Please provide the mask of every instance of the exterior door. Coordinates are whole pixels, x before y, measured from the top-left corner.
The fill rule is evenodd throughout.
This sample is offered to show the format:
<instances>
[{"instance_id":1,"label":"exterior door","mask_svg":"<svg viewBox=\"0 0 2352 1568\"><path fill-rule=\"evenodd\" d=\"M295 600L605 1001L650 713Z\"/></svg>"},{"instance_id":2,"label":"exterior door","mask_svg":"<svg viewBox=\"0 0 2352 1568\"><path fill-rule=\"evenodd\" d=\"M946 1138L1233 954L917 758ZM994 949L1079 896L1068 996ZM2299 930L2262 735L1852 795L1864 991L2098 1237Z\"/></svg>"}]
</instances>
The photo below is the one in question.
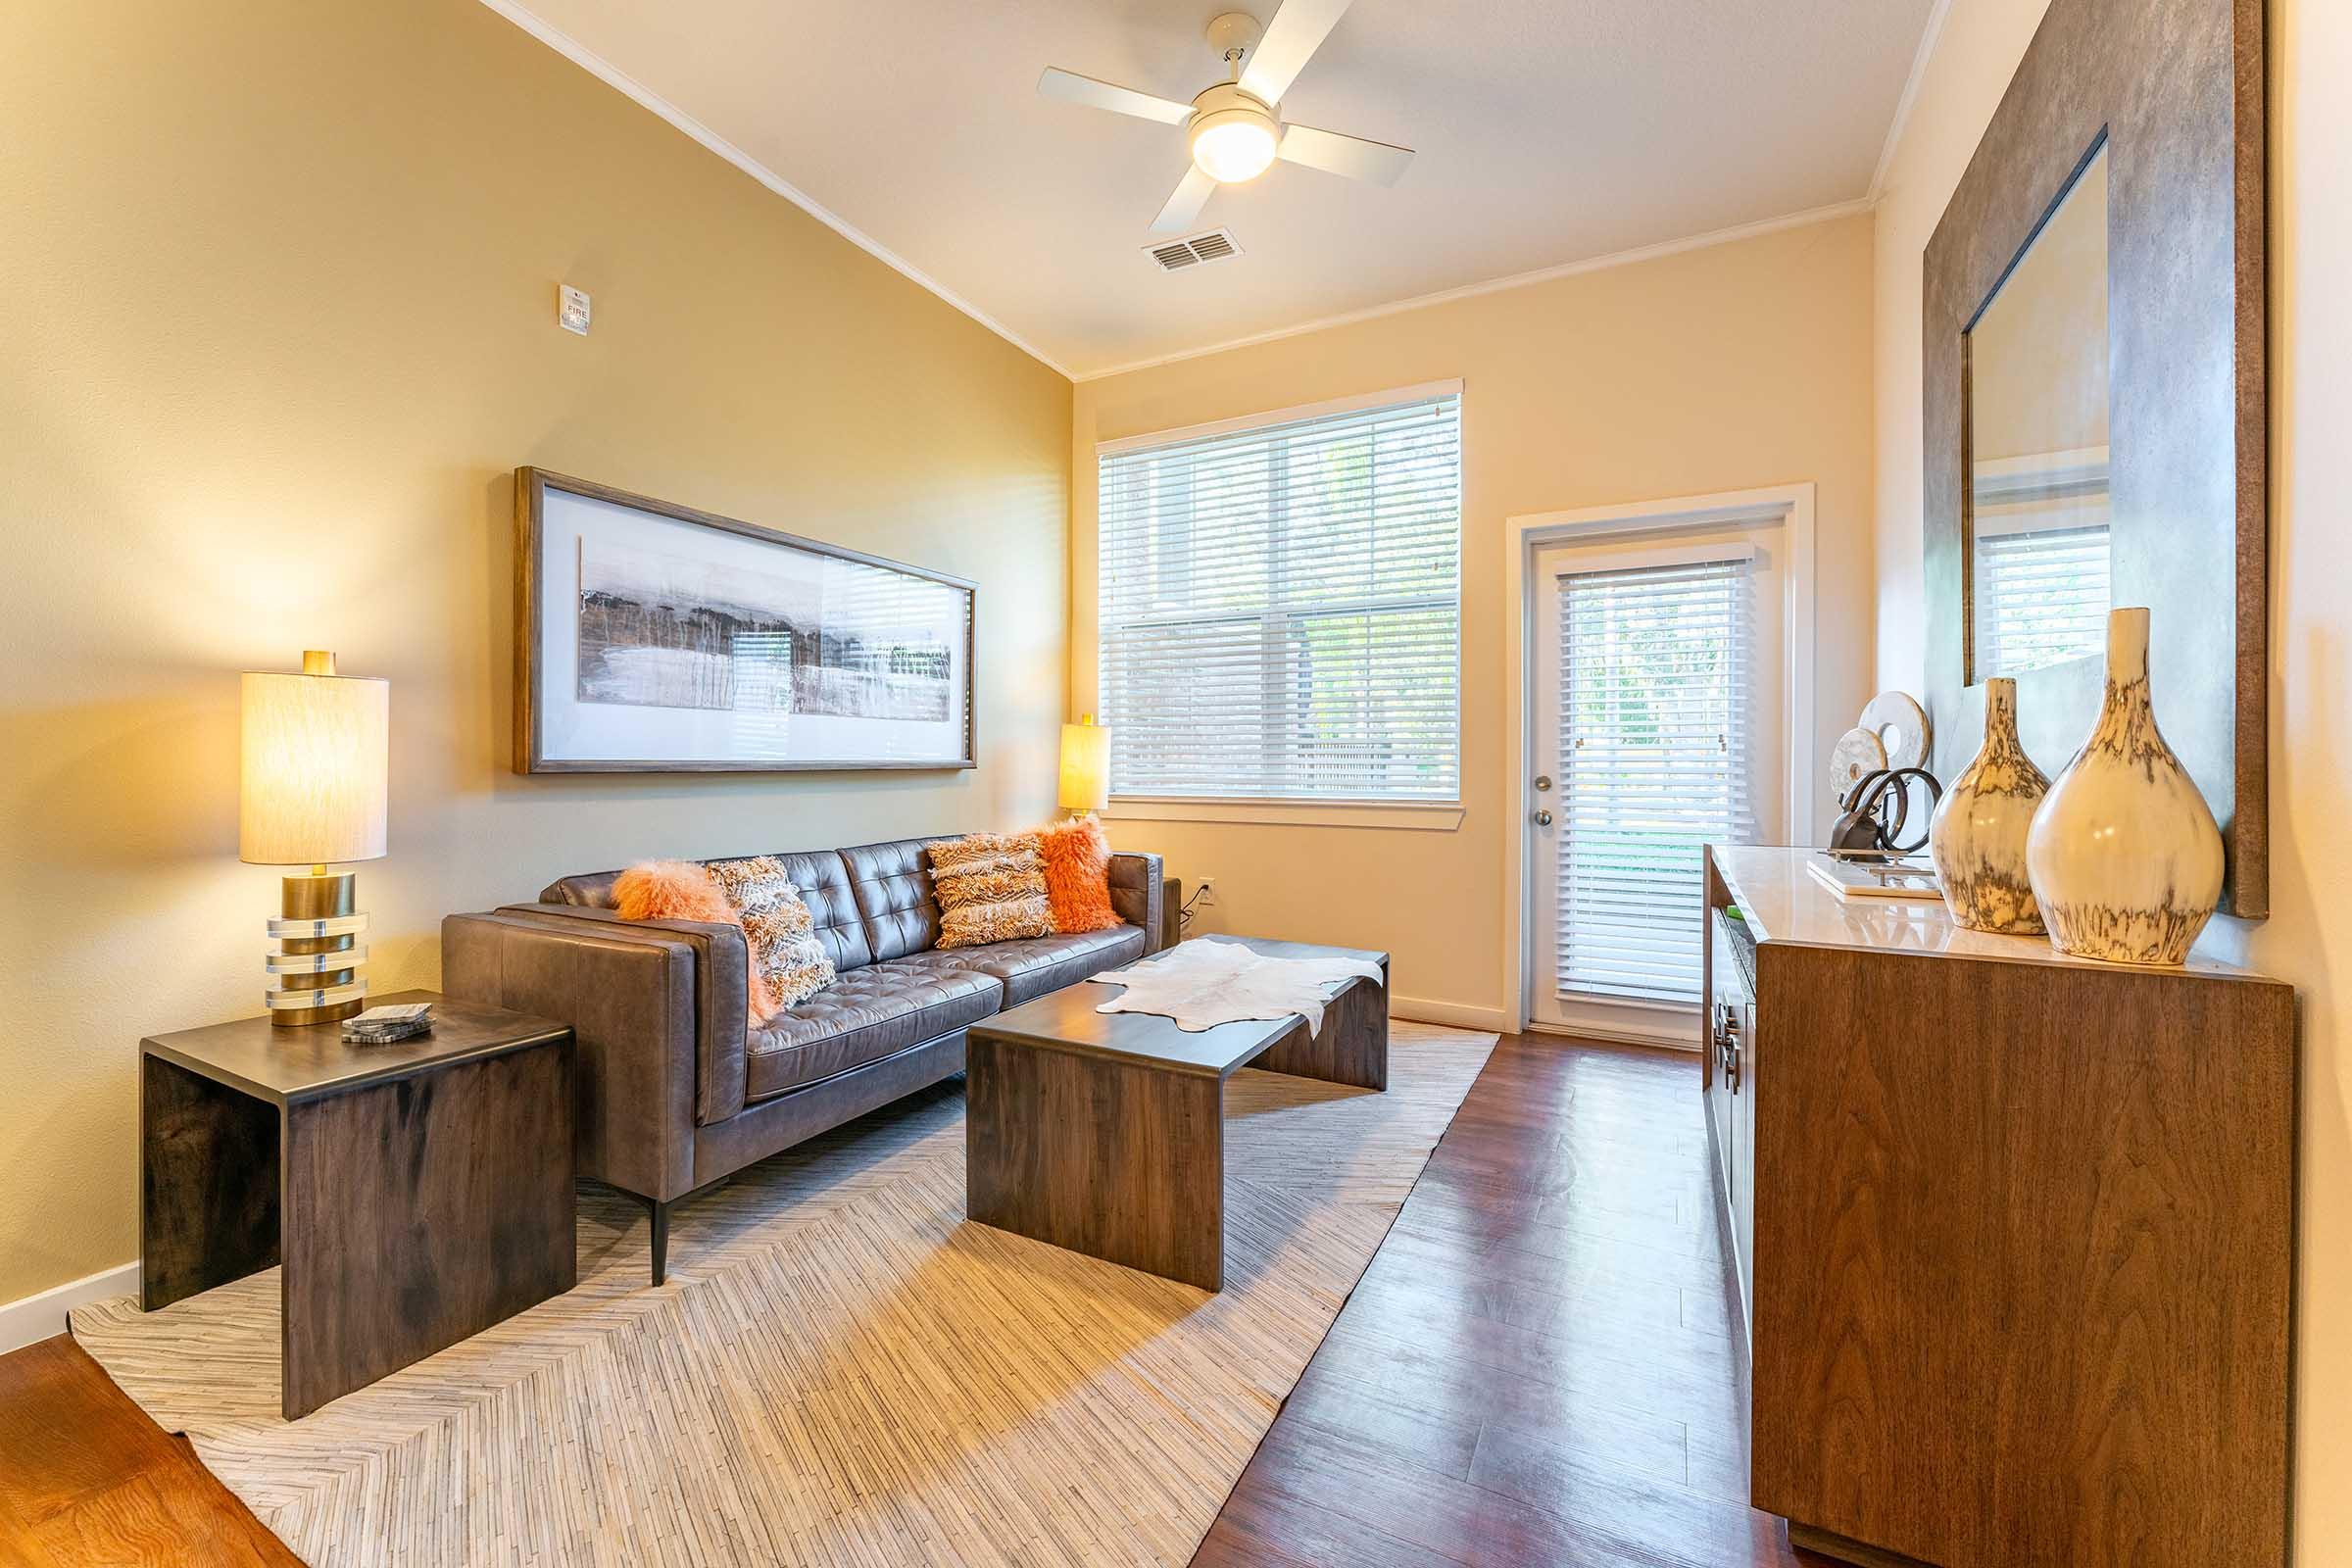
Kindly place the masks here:
<instances>
[{"instance_id":1,"label":"exterior door","mask_svg":"<svg viewBox=\"0 0 2352 1568\"><path fill-rule=\"evenodd\" d=\"M1787 691L1781 525L1723 526L1547 546L1534 556L1531 659L1533 808L1528 825L1532 898L1529 1019L1534 1027L1690 1047L1701 983L1701 845L1787 841Z\"/></svg>"}]
</instances>

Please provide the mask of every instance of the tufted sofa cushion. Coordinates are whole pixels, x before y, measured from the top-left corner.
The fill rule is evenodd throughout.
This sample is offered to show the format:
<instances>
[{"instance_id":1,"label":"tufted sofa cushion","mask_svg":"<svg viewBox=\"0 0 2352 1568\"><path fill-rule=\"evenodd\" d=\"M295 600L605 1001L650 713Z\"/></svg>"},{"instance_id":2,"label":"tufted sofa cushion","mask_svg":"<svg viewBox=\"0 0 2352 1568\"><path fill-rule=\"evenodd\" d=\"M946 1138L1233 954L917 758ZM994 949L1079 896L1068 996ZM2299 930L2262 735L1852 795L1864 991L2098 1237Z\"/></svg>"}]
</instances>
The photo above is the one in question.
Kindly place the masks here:
<instances>
[{"instance_id":1,"label":"tufted sofa cushion","mask_svg":"<svg viewBox=\"0 0 2352 1568\"><path fill-rule=\"evenodd\" d=\"M838 972L870 963L874 956L866 940L865 927L842 854L832 850L775 855L786 875L801 892L814 921L815 933L829 954ZM608 909L613 907L612 887L618 870L563 877L542 891L539 902ZM724 857L699 862L708 865L738 858Z\"/></svg>"},{"instance_id":2,"label":"tufted sofa cushion","mask_svg":"<svg viewBox=\"0 0 2352 1568\"><path fill-rule=\"evenodd\" d=\"M928 952L867 964L841 975L833 984L748 1033L745 1099L752 1103L807 1086L970 1024L1000 1009L1005 990L998 978L953 961L955 955Z\"/></svg>"},{"instance_id":3,"label":"tufted sofa cushion","mask_svg":"<svg viewBox=\"0 0 2352 1568\"><path fill-rule=\"evenodd\" d=\"M860 916L865 940L875 959L891 959L933 949L941 924L925 847L934 839L953 835L934 835L924 838L903 839L841 850Z\"/></svg>"},{"instance_id":4,"label":"tufted sofa cushion","mask_svg":"<svg viewBox=\"0 0 2352 1568\"><path fill-rule=\"evenodd\" d=\"M1004 1006L1009 1007L1143 956L1146 933L1138 927L1125 924L1105 930L1012 940L931 955L1002 980L1004 990Z\"/></svg>"},{"instance_id":5,"label":"tufted sofa cushion","mask_svg":"<svg viewBox=\"0 0 2352 1568\"><path fill-rule=\"evenodd\" d=\"M838 853L830 850L775 856L786 875L801 892L814 921L816 933L832 958L837 972L868 965L875 956L868 945L847 866Z\"/></svg>"}]
</instances>

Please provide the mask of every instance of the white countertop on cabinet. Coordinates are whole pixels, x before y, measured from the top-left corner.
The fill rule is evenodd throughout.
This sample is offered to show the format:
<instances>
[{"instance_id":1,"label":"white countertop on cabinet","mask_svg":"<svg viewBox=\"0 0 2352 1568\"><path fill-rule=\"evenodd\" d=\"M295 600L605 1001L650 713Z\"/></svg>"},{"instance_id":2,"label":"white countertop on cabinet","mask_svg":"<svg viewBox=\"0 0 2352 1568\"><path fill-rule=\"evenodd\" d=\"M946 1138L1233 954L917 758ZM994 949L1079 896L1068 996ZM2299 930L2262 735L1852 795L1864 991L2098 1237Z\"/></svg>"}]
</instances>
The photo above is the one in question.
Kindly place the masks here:
<instances>
[{"instance_id":1,"label":"white countertop on cabinet","mask_svg":"<svg viewBox=\"0 0 2352 1568\"><path fill-rule=\"evenodd\" d=\"M1709 853L1757 942L1938 955L1975 959L2102 969L2135 968L2062 955L2045 938L1980 933L1955 924L1939 898L1840 900L1807 870L1807 862L1826 854L1818 849L1745 846L1709 846ZM2233 966L2193 956L2182 972L2215 978L2267 978Z\"/></svg>"}]
</instances>

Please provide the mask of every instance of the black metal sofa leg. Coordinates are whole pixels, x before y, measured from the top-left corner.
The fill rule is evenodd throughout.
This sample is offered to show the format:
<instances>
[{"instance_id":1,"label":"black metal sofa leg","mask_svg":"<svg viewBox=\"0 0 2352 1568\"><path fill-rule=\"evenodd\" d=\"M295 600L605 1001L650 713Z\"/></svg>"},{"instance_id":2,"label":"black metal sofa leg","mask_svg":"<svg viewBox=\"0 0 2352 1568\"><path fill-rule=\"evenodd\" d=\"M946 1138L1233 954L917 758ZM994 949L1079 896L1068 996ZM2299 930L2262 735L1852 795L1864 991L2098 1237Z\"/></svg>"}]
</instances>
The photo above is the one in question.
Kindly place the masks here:
<instances>
[{"instance_id":1,"label":"black metal sofa leg","mask_svg":"<svg viewBox=\"0 0 2352 1568\"><path fill-rule=\"evenodd\" d=\"M682 1200L660 1200L618 1186L611 1189L646 1206L650 1214L651 1265L651 1281L654 1286L663 1285L666 1275L666 1258L670 1212L673 1206Z\"/></svg>"}]
</instances>

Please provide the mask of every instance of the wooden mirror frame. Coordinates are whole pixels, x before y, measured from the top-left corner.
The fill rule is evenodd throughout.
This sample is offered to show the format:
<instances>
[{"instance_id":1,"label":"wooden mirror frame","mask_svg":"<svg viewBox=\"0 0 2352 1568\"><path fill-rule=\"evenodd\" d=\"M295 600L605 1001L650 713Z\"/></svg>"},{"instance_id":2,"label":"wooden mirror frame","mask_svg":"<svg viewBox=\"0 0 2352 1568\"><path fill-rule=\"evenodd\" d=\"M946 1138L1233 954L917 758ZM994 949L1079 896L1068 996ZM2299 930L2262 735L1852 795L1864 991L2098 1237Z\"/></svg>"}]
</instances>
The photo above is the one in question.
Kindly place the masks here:
<instances>
[{"instance_id":1,"label":"wooden mirror frame","mask_svg":"<svg viewBox=\"0 0 2352 1568\"><path fill-rule=\"evenodd\" d=\"M2263 0L2053 0L1924 254L1924 550L1929 707L1936 732L1932 766L1947 780L1968 764L1983 737L1983 688L1966 685L1969 371L1966 335L2102 141L2109 155L2109 356L2112 604L2151 609L2151 680L2160 725L2221 822L2230 865L2222 909L2246 918L2268 914L2267 755L2269 616L2265 42ZM2032 670L2018 678L2021 738L2053 776L2087 738L2103 695L2103 655Z\"/></svg>"}]
</instances>

